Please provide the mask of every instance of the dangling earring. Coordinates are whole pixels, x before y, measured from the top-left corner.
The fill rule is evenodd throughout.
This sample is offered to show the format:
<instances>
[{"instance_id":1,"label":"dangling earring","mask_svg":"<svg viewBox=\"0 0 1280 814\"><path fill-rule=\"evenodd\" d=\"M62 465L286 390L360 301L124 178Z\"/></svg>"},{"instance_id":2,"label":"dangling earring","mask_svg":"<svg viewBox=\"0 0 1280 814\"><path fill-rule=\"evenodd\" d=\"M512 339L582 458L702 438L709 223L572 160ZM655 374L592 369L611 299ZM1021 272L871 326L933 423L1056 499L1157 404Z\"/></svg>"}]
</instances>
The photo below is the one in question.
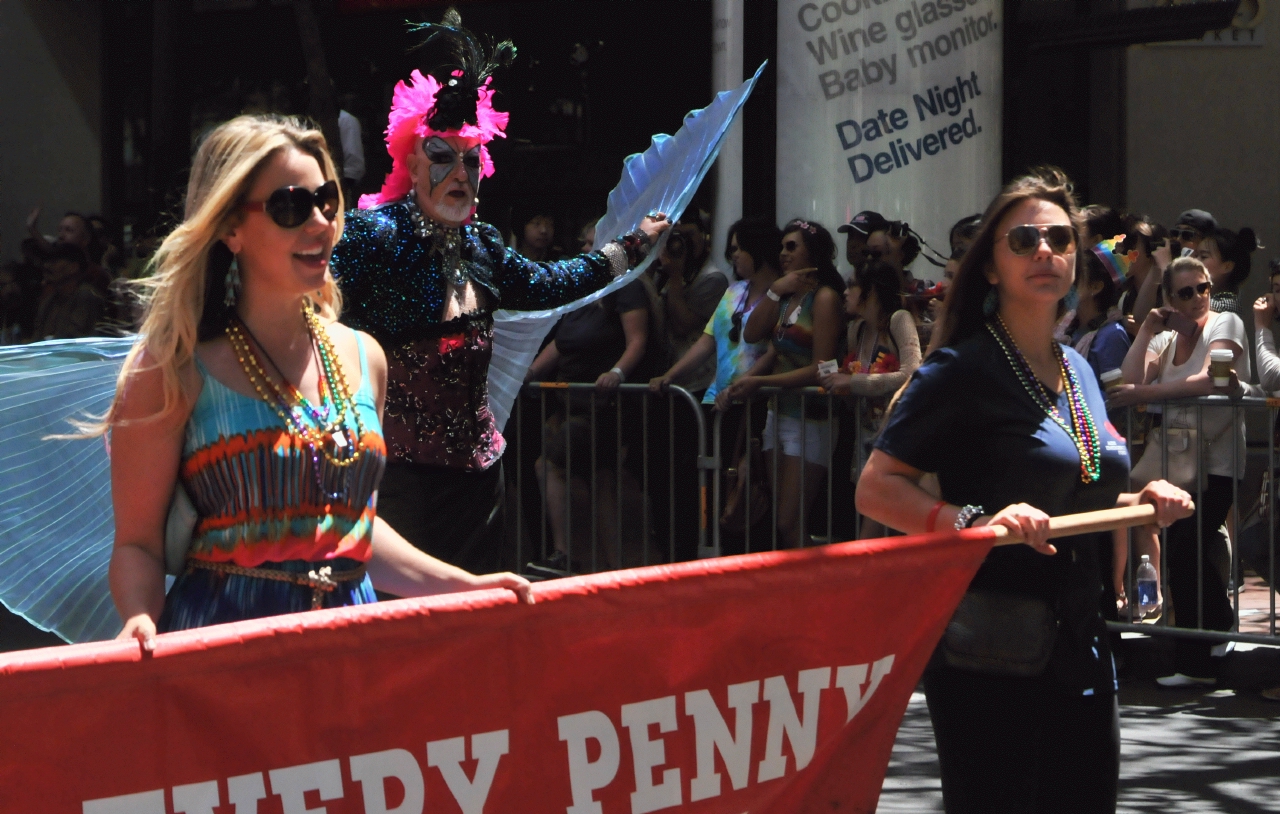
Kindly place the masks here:
<instances>
[{"instance_id":1,"label":"dangling earring","mask_svg":"<svg viewBox=\"0 0 1280 814\"><path fill-rule=\"evenodd\" d=\"M997 312L999 304L997 289L993 286L984 297L982 308L984 317L991 317Z\"/></svg>"},{"instance_id":2,"label":"dangling earring","mask_svg":"<svg viewBox=\"0 0 1280 814\"><path fill-rule=\"evenodd\" d=\"M237 294L241 284L237 258L233 255L232 260L227 271L224 283L225 287L224 305L229 309L234 307L236 302Z\"/></svg>"}]
</instances>

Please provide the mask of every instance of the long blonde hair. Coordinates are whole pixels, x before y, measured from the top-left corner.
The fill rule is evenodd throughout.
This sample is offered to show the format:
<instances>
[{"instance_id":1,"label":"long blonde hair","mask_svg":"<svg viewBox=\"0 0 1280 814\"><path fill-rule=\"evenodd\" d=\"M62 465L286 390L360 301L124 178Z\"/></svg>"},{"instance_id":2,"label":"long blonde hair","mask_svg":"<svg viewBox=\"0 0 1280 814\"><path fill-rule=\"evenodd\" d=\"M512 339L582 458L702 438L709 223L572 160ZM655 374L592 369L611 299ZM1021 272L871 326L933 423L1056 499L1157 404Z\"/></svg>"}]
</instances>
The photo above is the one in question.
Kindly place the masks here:
<instances>
[{"instance_id":1,"label":"long blonde hair","mask_svg":"<svg viewBox=\"0 0 1280 814\"><path fill-rule=\"evenodd\" d=\"M121 370L111 408L101 422L82 426L88 435L101 435L116 421L124 389L145 349L153 365L162 371L164 399L162 411L146 420L162 419L186 403L178 371L193 360L196 344L220 335L231 313L224 304L226 272L233 257L221 238L239 222L241 207L261 170L281 151L292 147L318 160L326 180L336 180L336 171L322 133L293 118L273 116L238 116L211 131L196 152L190 174L182 222L167 236L147 266L149 274L138 283L145 312L139 338L128 355ZM341 297L331 274L326 272L324 286L308 296L324 318L336 319L341 309ZM342 205L335 220L339 238L342 230Z\"/></svg>"}]
</instances>

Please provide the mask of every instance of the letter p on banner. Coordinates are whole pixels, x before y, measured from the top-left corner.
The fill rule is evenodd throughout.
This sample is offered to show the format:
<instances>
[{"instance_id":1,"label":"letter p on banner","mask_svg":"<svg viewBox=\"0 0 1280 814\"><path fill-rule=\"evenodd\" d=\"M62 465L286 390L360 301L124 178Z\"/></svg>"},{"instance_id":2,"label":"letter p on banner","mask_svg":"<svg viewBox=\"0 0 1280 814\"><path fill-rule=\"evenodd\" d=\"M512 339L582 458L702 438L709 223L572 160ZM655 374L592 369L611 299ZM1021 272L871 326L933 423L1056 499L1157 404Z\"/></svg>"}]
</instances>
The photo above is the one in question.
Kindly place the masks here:
<instances>
[{"instance_id":1,"label":"letter p on banner","mask_svg":"<svg viewBox=\"0 0 1280 814\"><path fill-rule=\"evenodd\" d=\"M109 642L0 654L0 792L4 810L82 814L223 814L262 811L390 814L449 813L614 814L662 811L723 814L874 810L899 721L936 641L990 544L988 530L977 530L748 555L557 580L535 586L536 605L521 605L509 591L491 591L318 611L161 635L153 655L143 656L137 642ZM856 626L814 620L860 620Z\"/></svg>"}]
</instances>

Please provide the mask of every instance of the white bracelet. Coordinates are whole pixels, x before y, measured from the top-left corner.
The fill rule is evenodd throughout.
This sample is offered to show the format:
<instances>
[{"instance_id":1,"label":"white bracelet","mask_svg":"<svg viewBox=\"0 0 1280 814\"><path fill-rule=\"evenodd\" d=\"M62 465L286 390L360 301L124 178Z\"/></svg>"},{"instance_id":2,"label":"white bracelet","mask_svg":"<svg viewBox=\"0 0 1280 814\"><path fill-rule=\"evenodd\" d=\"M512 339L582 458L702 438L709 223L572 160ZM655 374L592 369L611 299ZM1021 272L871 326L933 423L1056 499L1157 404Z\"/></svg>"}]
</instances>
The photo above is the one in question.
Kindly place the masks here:
<instances>
[{"instance_id":1,"label":"white bracelet","mask_svg":"<svg viewBox=\"0 0 1280 814\"><path fill-rule=\"evenodd\" d=\"M766 290L765 295L767 298L775 302L780 302L781 298L780 295L777 294L770 288Z\"/></svg>"},{"instance_id":2,"label":"white bracelet","mask_svg":"<svg viewBox=\"0 0 1280 814\"><path fill-rule=\"evenodd\" d=\"M609 372L617 375L621 382L625 384L626 378L624 373L621 368L614 366Z\"/></svg>"}]
</instances>

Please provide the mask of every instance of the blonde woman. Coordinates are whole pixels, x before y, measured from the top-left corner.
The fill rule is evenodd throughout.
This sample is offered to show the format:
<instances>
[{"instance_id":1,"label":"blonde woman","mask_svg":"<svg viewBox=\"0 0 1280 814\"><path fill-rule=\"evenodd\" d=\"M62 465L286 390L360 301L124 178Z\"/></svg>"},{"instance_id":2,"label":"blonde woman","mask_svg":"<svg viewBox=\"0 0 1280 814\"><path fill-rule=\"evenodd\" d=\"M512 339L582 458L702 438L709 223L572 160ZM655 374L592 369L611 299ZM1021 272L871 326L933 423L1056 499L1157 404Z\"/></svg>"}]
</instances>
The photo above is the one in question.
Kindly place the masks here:
<instances>
[{"instance_id":1,"label":"blonde woman","mask_svg":"<svg viewBox=\"0 0 1280 814\"><path fill-rule=\"evenodd\" d=\"M211 131L194 158L182 222L164 241L153 260L141 338L125 362L111 409L99 431L110 433L115 538L109 584L124 627L119 638L136 638L151 650L156 632L375 600L373 587L403 597L506 586L530 602L529 583L514 574L473 575L417 551L375 515L376 494L387 456L380 425L386 385L386 358L375 340L336 322L341 300L329 270L329 255L342 230L342 202L335 171L321 134L292 120L244 116ZM182 573L165 596L165 529L172 495L181 484L198 515Z\"/></svg>"}]
</instances>

